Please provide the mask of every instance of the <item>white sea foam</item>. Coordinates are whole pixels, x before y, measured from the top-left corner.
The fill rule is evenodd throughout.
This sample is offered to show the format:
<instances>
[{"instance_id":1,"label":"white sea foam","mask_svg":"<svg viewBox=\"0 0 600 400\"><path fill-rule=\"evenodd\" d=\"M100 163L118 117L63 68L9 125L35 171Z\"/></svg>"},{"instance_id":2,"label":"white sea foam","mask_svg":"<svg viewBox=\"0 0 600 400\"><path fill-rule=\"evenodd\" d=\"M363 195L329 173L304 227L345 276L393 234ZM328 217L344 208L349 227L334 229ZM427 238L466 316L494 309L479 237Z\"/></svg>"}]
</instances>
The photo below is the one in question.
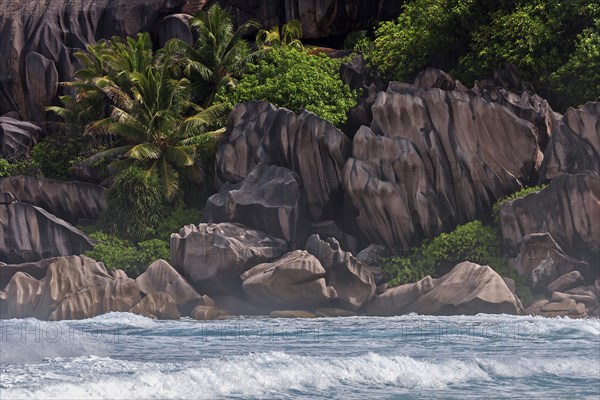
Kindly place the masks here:
<instances>
[{"instance_id":1,"label":"white sea foam","mask_svg":"<svg viewBox=\"0 0 600 400\"><path fill-rule=\"evenodd\" d=\"M371 353L355 357L324 358L295 355L281 352L271 352L224 358L207 359L193 365L185 364L174 364L138 363L93 357L80 358L63 365L61 374L71 369L79 371L80 382L60 382L29 389L13 388L10 382L6 382L2 391L3 398L54 399L102 398L107 399L178 398L208 398L233 396L250 397L261 397L292 391L299 393L322 393L347 387L386 387L390 390L396 388L435 391L447 389L451 385L470 383L483 383L498 377L526 377L537 374L550 373L556 376L572 375L592 377L597 376L598 372L595 360L578 357L554 361L529 359L501 361L493 359L485 360L459 360L455 359L421 360L403 356L387 356Z\"/></svg>"}]
</instances>

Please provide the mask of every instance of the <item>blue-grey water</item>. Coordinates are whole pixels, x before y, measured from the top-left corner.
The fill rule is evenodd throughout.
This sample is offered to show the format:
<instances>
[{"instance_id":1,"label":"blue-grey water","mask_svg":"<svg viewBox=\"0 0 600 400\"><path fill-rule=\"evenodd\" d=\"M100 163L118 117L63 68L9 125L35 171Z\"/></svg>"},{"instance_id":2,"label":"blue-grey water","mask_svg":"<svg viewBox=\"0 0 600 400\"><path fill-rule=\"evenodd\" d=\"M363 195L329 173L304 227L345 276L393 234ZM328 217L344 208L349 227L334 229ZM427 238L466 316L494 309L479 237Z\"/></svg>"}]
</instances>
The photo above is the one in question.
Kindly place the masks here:
<instances>
[{"instance_id":1,"label":"blue-grey water","mask_svg":"<svg viewBox=\"0 0 600 400\"><path fill-rule=\"evenodd\" d=\"M32 319L0 321L0 399L92 399L306 398L355 399L384 398L533 398L544 399L569 398L599 399L600 395L600 319L577 320L493 315L438 317L411 315L385 318L363 317L315 319L294 319L245 318L215 321L156 321L126 313L113 313L80 321L45 322Z\"/></svg>"}]
</instances>

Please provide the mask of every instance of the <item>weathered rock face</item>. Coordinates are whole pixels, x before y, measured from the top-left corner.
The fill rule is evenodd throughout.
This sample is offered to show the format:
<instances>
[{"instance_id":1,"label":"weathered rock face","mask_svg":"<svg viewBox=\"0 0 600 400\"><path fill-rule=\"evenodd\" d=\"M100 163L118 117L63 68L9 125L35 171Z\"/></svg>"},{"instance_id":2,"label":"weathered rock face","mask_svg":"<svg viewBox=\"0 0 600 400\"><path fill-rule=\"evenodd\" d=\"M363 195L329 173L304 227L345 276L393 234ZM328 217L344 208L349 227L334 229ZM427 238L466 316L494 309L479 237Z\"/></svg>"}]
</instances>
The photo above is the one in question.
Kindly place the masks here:
<instances>
[{"instance_id":1,"label":"weathered rock face","mask_svg":"<svg viewBox=\"0 0 600 400\"><path fill-rule=\"evenodd\" d=\"M290 242L302 241L306 236L307 224L303 219L305 200L302 192L300 179L295 173L285 168L260 163L254 169L242 182L235 184L224 184L218 193L209 198L203 211L203 222L211 223L230 222L240 223L252 228L262 231Z\"/></svg>"},{"instance_id":2,"label":"weathered rock face","mask_svg":"<svg viewBox=\"0 0 600 400\"><path fill-rule=\"evenodd\" d=\"M105 189L100 186L79 182L68 182L42 178L36 178L24 176L16 176L5 178L0 178L0 192L11 192L19 202L28 203L44 209L50 213L73 224L77 224L80 219L98 219L106 207Z\"/></svg>"},{"instance_id":3,"label":"weathered rock face","mask_svg":"<svg viewBox=\"0 0 600 400\"><path fill-rule=\"evenodd\" d=\"M164 320L169 319L176 320L180 318L180 315L174 300L169 294L163 292L157 291L148 294L142 300L129 310L129 312L151 318Z\"/></svg>"},{"instance_id":4,"label":"weathered rock face","mask_svg":"<svg viewBox=\"0 0 600 400\"><path fill-rule=\"evenodd\" d=\"M21 159L27 157L32 147L37 143L38 139L42 132L42 129L32 123L20 121L16 119L8 117L0 117L0 156L7 159Z\"/></svg>"},{"instance_id":5,"label":"weathered rock face","mask_svg":"<svg viewBox=\"0 0 600 400\"><path fill-rule=\"evenodd\" d=\"M553 131L551 139L545 151L545 156L540 172L540 182L546 182L566 173L571 174L581 172L585 170L600 171L600 102L589 102L578 109L570 108Z\"/></svg>"},{"instance_id":6,"label":"weathered rock face","mask_svg":"<svg viewBox=\"0 0 600 400\"><path fill-rule=\"evenodd\" d=\"M555 292L561 292L578 287L584 284L584 279L582 275L579 271L572 271L568 273L561 276L549 284L546 289L548 294L551 294Z\"/></svg>"},{"instance_id":7,"label":"weathered rock face","mask_svg":"<svg viewBox=\"0 0 600 400\"><path fill-rule=\"evenodd\" d=\"M589 171L581 174L560 176L539 192L506 203L500 210L500 223L506 249L510 255L514 256L518 245L525 236L532 233L548 232L565 253L577 259L585 261L592 267L598 265L598 257L600 253L600 199L600 178L596 172Z\"/></svg>"},{"instance_id":8,"label":"weathered rock face","mask_svg":"<svg viewBox=\"0 0 600 400\"><path fill-rule=\"evenodd\" d=\"M298 174L304 187L311 218L315 221L334 219L338 214L338 206L343 195L341 182L343 166L351 151L351 143L345 135L329 123L306 111L297 116L289 110L275 107L269 103L260 101L240 104L229 115L226 134L216 154L216 172L217 184L241 182L260 162L287 168Z\"/></svg>"},{"instance_id":9,"label":"weathered rock face","mask_svg":"<svg viewBox=\"0 0 600 400\"><path fill-rule=\"evenodd\" d=\"M160 292L169 295L173 300L175 304L183 309L192 309L197 305L204 305L204 298L194 290L192 286L167 262L163 260L157 260L150 265L135 281L142 293L149 294L153 292Z\"/></svg>"},{"instance_id":10,"label":"weathered rock face","mask_svg":"<svg viewBox=\"0 0 600 400\"><path fill-rule=\"evenodd\" d=\"M337 297L335 289L327 285L325 279L326 271L317 259L306 251L297 250L287 254L275 262L260 264L242 274L244 291L253 302L276 309L283 307L293 309L326 304Z\"/></svg>"},{"instance_id":11,"label":"weathered rock face","mask_svg":"<svg viewBox=\"0 0 600 400\"><path fill-rule=\"evenodd\" d=\"M0 205L0 260L9 263L20 263L39 260L52 257L77 254L81 254L93 247L93 241L77 228L38 207L23 203L14 202L6 205Z\"/></svg>"},{"instance_id":12,"label":"weathered rock face","mask_svg":"<svg viewBox=\"0 0 600 400\"><path fill-rule=\"evenodd\" d=\"M24 272L19 271L13 275L6 289L5 309L2 316L6 318L17 318L34 317L40 319L50 320L90 318L97 315L113 311L127 311L141 300L139 290L132 279L113 279L106 271L102 263L98 263L89 258L80 256L58 257L41 263L47 265L46 274L42 279L38 280Z\"/></svg>"},{"instance_id":13,"label":"weathered rock face","mask_svg":"<svg viewBox=\"0 0 600 400\"><path fill-rule=\"evenodd\" d=\"M517 270L520 275L527 278L530 286L535 292L545 293L547 285L562 275L575 270L589 272L589 266L587 263L573 259L565 254L548 233L536 233L525 236L519 247L519 252L517 257L509 262L509 266Z\"/></svg>"},{"instance_id":14,"label":"weathered rock face","mask_svg":"<svg viewBox=\"0 0 600 400\"><path fill-rule=\"evenodd\" d=\"M220 294L237 295L242 295L240 274L259 263L268 262L275 260L287 251L287 243L280 239L273 237L240 224L226 223L210 224L190 225L181 229L179 233L171 235L171 259L174 266L181 271L199 293L214 295Z\"/></svg>"},{"instance_id":15,"label":"weathered rock face","mask_svg":"<svg viewBox=\"0 0 600 400\"><path fill-rule=\"evenodd\" d=\"M461 92L445 92L439 89L414 90L401 93L380 92L372 108L373 120L370 128L362 126L353 139L353 157L348 160L344 168L344 187L354 208L357 224L370 243L411 246L423 239L452 229L462 223L487 216L493 203L500 197L515 191L534 175L542 156L537 143L533 126L501 106Z\"/></svg>"},{"instance_id":16,"label":"weathered rock face","mask_svg":"<svg viewBox=\"0 0 600 400\"><path fill-rule=\"evenodd\" d=\"M481 266L467 261L459 264L449 273L434 281L433 288L419 298L407 308L407 312L415 312L421 314L437 314L446 315L463 314L470 315L480 313L497 313L518 314L522 311L518 300L506 285L501 276L487 266Z\"/></svg>"},{"instance_id":17,"label":"weathered rock face","mask_svg":"<svg viewBox=\"0 0 600 400\"><path fill-rule=\"evenodd\" d=\"M306 244L306 250L317 258L326 271L326 280L327 284L333 287L337 293L338 297L336 301L341 308L345 308L351 310L356 310L374 297L376 288L375 279L373 275L368 268L359 261L350 253L342 250L337 240L333 238L329 238L325 240L321 240L319 235L311 235Z\"/></svg>"},{"instance_id":18,"label":"weathered rock face","mask_svg":"<svg viewBox=\"0 0 600 400\"><path fill-rule=\"evenodd\" d=\"M268 28L281 25L295 19L301 20L304 38L312 39L345 34L356 30L367 29L375 25L378 21L392 19L400 13L402 2L391 0L379 0L366 2L358 0L327 0L323 1L309 0L296 0L283 2L275 0L218 0L206 2L210 4L217 2L231 11L236 25L251 19L257 19L264 27Z\"/></svg>"},{"instance_id":19,"label":"weathered rock face","mask_svg":"<svg viewBox=\"0 0 600 400\"><path fill-rule=\"evenodd\" d=\"M3 2L0 18L0 52L3 56L0 60L0 79L3 89L0 93L0 115L16 110L23 120L42 121L45 114L44 107L50 104L57 92L57 83L70 80L75 69L73 53L100 39L115 36L132 36L139 32L151 28L162 16L175 12L185 4L187 0L100 0L92 2L86 2L63 0L40 2L36 0Z\"/></svg>"},{"instance_id":20,"label":"weathered rock face","mask_svg":"<svg viewBox=\"0 0 600 400\"><path fill-rule=\"evenodd\" d=\"M368 315L389 316L405 314L408 307L412 304L421 296L427 293L433 289L435 281L429 275L416 283L398 286L387 290L369 303L366 310Z\"/></svg>"}]
</instances>

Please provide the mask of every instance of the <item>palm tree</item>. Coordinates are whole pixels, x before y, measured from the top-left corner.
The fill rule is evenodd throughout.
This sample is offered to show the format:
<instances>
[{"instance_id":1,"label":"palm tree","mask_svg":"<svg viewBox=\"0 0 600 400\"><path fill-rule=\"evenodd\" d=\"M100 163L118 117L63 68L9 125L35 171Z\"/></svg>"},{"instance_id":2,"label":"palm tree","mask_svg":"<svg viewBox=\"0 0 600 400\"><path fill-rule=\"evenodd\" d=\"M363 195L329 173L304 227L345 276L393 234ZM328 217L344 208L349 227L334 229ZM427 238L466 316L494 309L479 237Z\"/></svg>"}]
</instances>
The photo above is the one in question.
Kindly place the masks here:
<instances>
[{"instance_id":1,"label":"palm tree","mask_svg":"<svg viewBox=\"0 0 600 400\"><path fill-rule=\"evenodd\" d=\"M134 165L144 168L148 175L155 175L158 179L166 199L171 201L179 194L181 176L192 181L200 181L202 176L196 165L195 157L199 146L205 147L214 147L218 136L222 133L224 129L210 130L225 112L225 106L218 105L203 109L190 102L190 82L185 78L172 78L169 63L165 62L157 68L148 67L143 71L130 73L131 88L127 90L104 78L95 79L96 85L113 103L111 116L96 123L108 126L108 132L120 136L125 144L121 146L98 153L95 157L121 157L110 166L118 171ZM185 118L191 110L193 115Z\"/></svg>"},{"instance_id":2,"label":"palm tree","mask_svg":"<svg viewBox=\"0 0 600 400\"><path fill-rule=\"evenodd\" d=\"M190 25L198 32L198 41L192 46L180 40L174 39L167 43L166 50L172 54L182 54L186 66L184 70L192 83L193 99L204 106L212 104L215 94L221 87L234 84L236 78L245 68L248 62L258 56L260 52L252 52L248 44L243 37L259 27L258 23L252 20L248 21L235 30L230 15L217 4L213 4L207 12L200 12L190 19Z\"/></svg>"},{"instance_id":3,"label":"palm tree","mask_svg":"<svg viewBox=\"0 0 600 400\"><path fill-rule=\"evenodd\" d=\"M280 30L280 28L276 26L269 30L261 30L257 33L256 40L256 46L260 49L265 49L282 46L289 46L301 50L304 48L300 40L302 36L302 28L300 20L293 20L283 25Z\"/></svg>"}]
</instances>

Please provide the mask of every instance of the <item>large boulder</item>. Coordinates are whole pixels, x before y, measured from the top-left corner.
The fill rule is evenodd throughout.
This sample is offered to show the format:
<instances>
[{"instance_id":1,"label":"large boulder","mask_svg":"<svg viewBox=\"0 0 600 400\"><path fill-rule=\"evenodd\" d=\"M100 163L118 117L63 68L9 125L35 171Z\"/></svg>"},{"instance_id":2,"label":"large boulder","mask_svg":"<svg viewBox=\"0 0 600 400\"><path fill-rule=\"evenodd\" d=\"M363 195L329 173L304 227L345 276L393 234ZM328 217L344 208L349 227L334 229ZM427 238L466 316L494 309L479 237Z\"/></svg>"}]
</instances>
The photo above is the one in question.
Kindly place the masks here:
<instances>
[{"instance_id":1,"label":"large boulder","mask_svg":"<svg viewBox=\"0 0 600 400\"><path fill-rule=\"evenodd\" d=\"M0 117L0 156L7 159L21 159L27 157L30 151L37 142L43 130L36 125L29 122L25 122L9 117Z\"/></svg>"},{"instance_id":2,"label":"large boulder","mask_svg":"<svg viewBox=\"0 0 600 400\"><path fill-rule=\"evenodd\" d=\"M508 253L514 257L517 251L518 246L525 236L534 233L549 233L554 240L566 254L587 262L591 267L599 265L600 243L600 178L597 172L589 171L578 174L572 175L563 175L557 178L541 191L526 196L506 203L501 207L499 215L501 228L505 247Z\"/></svg>"},{"instance_id":3,"label":"large boulder","mask_svg":"<svg viewBox=\"0 0 600 400\"><path fill-rule=\"evenodd\" d=\"M183 314L188 314L196 305L205 305L205 298L196 292L194 288L165 260L159 259L151 264L135 281L141 292L147 295L154 292L160 292L169 295L177 306L184 310L188 310Z\"/></svg>"},{"instance_id":4,"label":"large boulder","mask_svg":"<svg viewBox=\"0 0 600 400\"><path fill-rule=\"evenodd\" d=\"M353 138L353 155L344 166L344 187L353 208L348 210L348 216L355 219L361 232L370 243L412 247L425 238L430 238L471 220L487 218L493 204L498 198L516 191L535 176L542 158L533 124L519 118L505 107L459 91L409 89L397 92L391 86L387 93L380 91L372 108L373 120L370 127L362 126Z\"/></svg>"},{"instance_id":5,"label":"large boulder","mask_svg":"<svg viewBox=\"0 0 600 400\"><path fill-rule=\"evenodd\" d=\"M199 293L211 295L242 295L240 274L254 266L260 263L274 261L287 251L288 246L285 241L250 228L241 224L227 223L211 224L189 225L181 229L179 233L171 234L171 260L174 266L183 274Z\"/></svg>"},{"instance_id":6,"label":"large boulder","mask_svg":"<svg viewBox=\"0 0 600 400\"><path fill-rule=\"evenodd\" d=\"M418 298L432 290L436 281L428 276L415 283L407 284L391 288L378 296L374 300L368 304L366 311L368 315L385 316L401 315L406 313L409 306L415 302Z\"/></svg>"},{"instance_id":7,"label":"large boulder","mask_svg":"<svg viewBox=\"0 0 600 400\"><path fill-rule=\"evenodd\" d=\"M307 224L303 218L305 203L304 195L301 190L302 184L297 174L285 168L260 163L254 169L241 183L232 184L228 183L222 186L219 192L208 199L203 212L203 222L209 223L232 222L239 223L285 240L289 242L303 241L306 237Z\"/></svg>"},{"instance_id":8,"label":"large boulder","mask_svg":"<svg viewBox=\"0 0 600 400\"><path fill-rule=\"evenodd\" d=\"M546 291L546 287L553 281L562 275L575 270L583 271L589 274L589 265L584 262L576 260L565 254L558 244L552 239L551 234L545 233L533 233L525 236L519 246L519 251L517 257L509 261L509 267L516 269L519 274L527 279L530 287L536 292L543 293Z\"/></svg>"},{"instance_id":9,"label":"large boulder","mask_svg":"<svg viewBox=\"0 0 600 400\"><path fill-rule=\"evenodd\" d=\"M327 304L331 300L336 298L337 294L334 288L327 285L325 280L326 272L317 258L303 250L296 250L285 255L280 259L274 262L260 264L242 274L243 288L249 299L255 303L276 309L296 309Z\"/></svg>"},{"instance_id":10,"label":"large boulder","mask_svg":"<svg viewBox=\"0 0 600 400\"><path fill-rule=\"evenodd\" d=\"M588 102L579 109L569 108L552 133L552 137L545 151L545 156L540 172L540 182L546 182L566 173L571 174L587 170L600 171L600 102Z\"/></svg>"},{"instance_id":11,"label":"large boulder","mask_svg":"<svg viewBox=\"0 0 600 400\"><path fill-rule=\"evenodd\" d=\"M494 271L488 266L483 266L469 262L462 262L453 268L449 273L434 281L433 288L421 296L413 303L406 308L406 312L414 312L420 314L449 315L461 314L472 315L479 313L495 313L518 314L522 312L520 302L507 286L501 276Z\"/></svg>"},{"instance_id":12,"label":"large boulder","mask_svg":"<svg viewBox=\"0 0 600 400\"><path fill-rule=\"evenodd\" d=\"M75 319L90 318L100 314L115 311L128 311L141 300L139 289L132 279L113 279L107 272L103 265L89 258L81 256L58 257L41 264L47 264L45 276L39 280L24 272L20 271L14 274L5 289L6 295L6 307L2 314L3 318L18 318L33 317L45 320Z\"/></svg>"},{"instance_id":13,"label":"large boulder","mask_svg":"<svg viewBox=\"0 0 600 400\"><path fill-rule=\"evenodd\" d=\"M326 282L336 290L338 297L336 301L341 308L352 310L357 310L374 297L376 288L375 279L368 267L354 257L352 254L341 249L339 242L334 238L320 239L319 235L314 234L310 236L306 244L306 250L317 258L326 271Z\"/></svg>"},{"instance_id":14,"label":"large boulder","mask_svg":"<svg viewBox=\"0 0 600 400\"><path fill-rule=\"evenodd\" d=\"M15 202L5 205L0 205L0 260L9 263L20 263L39 260L52 257L81 254L88 250L92 249L94 242L82 232L64 220L60 219L41 208L24 203Z\"/></svg>"},{"instance_id":15,"label":"large boulder","mask_svg":"<svg viewBox=\"0 0 600 400\"><path fill-rule=\"evenodd\" d=\"M339 214L338 206L343 196L342 187L342 173L345 161L350 155L351 143L345 135L332 125L309 112L304 111L298 115L284 108L278 108L264 101L254 101L237 105L228 118L227 130L216 154L216 176L218 185L239 182L249 175L260 162L287 168L298 174L304 187L310 214L313 221L333 219Z\"/></svg>"},{"instance_id":16,"label":"large boulder","mask_svg":"<svg viewBox=\"0 0 600 400\"><path fill-rule=\"evenodd\" d=\"M50 213L73 224L77 224L80 219L98 219L106 207L105 189L101 186L80 182L68 182L42 178L36 178L24 176L15 176L0 179L0 192L11 192L19 202L28 203L44 209Z\"/></svg>"},{"instance_id":17,"label":"large boulder","mask_svg":"<svg viewBox=\"0 0 600 400\"><path fill-rule=\"evenodd\" d=\"M36 0L3 2L0 17L0 55L0 81L3 89L0 93L0 115L15 110L23 120L42 121L45 117L44 107L50 104L53 97L61 92L57 87L57 83L71 80L77 64L74 52L84 48L88 44L96 43L100 39L116 36L132 36L141 31L147 31L161 18L168 14L177 12L187 1L183 0L99 0L92 2L61 0L48 1L42 5Z\"/></svg>"},{"instance_id":18,"label":"large boulder","mask_svg":"<svg viewBox=\"0 0 600 400\"><path fill-rule=\"evenodd\" d=\"M180 318L180 314L173 298L167 293L156 291L148 294L138 303L129 310L129 312L154 319L167 320L176 320Z\"/></svg>"}]
</instances>

